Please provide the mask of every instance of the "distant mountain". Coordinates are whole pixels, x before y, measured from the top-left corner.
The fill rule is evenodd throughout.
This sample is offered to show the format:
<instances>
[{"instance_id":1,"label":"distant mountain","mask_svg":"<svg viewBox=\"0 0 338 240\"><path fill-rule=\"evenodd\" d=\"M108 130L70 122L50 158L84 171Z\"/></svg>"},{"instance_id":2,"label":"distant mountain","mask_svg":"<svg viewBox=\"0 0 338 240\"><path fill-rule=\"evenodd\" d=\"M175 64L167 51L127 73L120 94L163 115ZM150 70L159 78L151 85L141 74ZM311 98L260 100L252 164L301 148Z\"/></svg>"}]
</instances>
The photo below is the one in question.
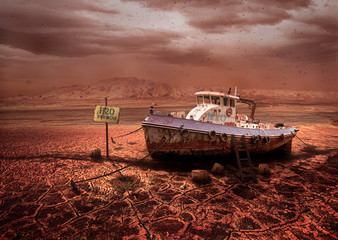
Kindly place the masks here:
<instances>
[{"instance_id":1,"label":"distant mountain","mask_svg":"<svg viewBox=\"0 0 338 240\"><path fill-rule=\"evenodd\" d=\"M219 87L202 88L194 86L177 86L131 77L129 78L113 78L101 80L88 85L75 85L62 87L38 96L22 96L3 99L0 103L2 107L21 106L51 105L65 102L78 105L78 102L101 99L106 96L111 100L116 99L134 101L145 99L159 99L166 100L175 99L179 100L182 99L193 98L195 92L202 90L226 92L229 86ZM337 103L337 91L328 92L314 91L277 90L259 89L239 89L238 93L244 98L251 99L257 102L270 104L283 103L299 103L303 104L312 103Z\"/></svg>"},{"instance_id":2,"label":"distant mountain","mask_svg":"<svg viewBox=\"0 0 338 240\"><path fill-rule=\"evenodd\" d=\"M167 84L159 83L153 81L136 78L133 77L129 78L115 78L105 79L89 85L84 86L82 85L74 85L60 88L47 93L41 96L44 98L65 99L80 99L78 98L87 99L91 99L102 98L102 96L106 96L110 99L127 99L132 98L136 99L153 98L169 97L174 98L179 98L185 96L189 96L189 93L182 91L175 87Z\"/></svg>"},{"instance_id":3,"label":"distant mountain","mask_svg":"<svg viewBox=\"0 0 338 240\"><path fill-rule=\"evenodd\" d=\"M61 87L40 95L34 96L21 96L5 98L0 100L0 107L16 107L23 108L28 107L42 106L42 105L51 107L56 106L81 106L87 105L94 102L101 102L104 97L106 97L110 100L127 100L126 102L133 102L144 99L152 100L153 99L161 99L165 100L172 99L178 99L187 97L191 98L198 89L195 87L187 87L181 88L167 84L132 77L126 78L119 78L104 79L87 85L73 85Z\"/></svg>"}]
</instances>

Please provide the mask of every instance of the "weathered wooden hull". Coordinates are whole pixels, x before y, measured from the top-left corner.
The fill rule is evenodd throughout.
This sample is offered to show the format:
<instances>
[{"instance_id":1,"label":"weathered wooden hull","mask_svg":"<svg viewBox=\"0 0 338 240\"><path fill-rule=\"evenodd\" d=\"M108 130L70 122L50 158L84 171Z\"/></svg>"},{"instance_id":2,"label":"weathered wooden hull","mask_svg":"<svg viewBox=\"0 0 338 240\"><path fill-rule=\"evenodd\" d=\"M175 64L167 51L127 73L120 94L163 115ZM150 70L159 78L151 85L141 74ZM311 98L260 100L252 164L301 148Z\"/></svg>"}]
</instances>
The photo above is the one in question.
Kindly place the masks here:
<instances>
[{"instance_id":1,"label":"weathered wooden hull","mask_svg":"<svg viewBox=\"0 0 338 240\"><path fill-rule=\"evenodd\" d=\"M297 129L292 127L280 129L255 129L241 128L221 125L202 122L159 115L149 115L142 124L147 147L150 153L156 150L152 155L154 157L159 157L176 155L181 156L223 156L233 154L234 144L230 139L233 134L237 143L240 143L241 136L244 135L250 153L255 154L262 154L279 148L289 143L296 134Z\"/></svg>"}]
</instances>

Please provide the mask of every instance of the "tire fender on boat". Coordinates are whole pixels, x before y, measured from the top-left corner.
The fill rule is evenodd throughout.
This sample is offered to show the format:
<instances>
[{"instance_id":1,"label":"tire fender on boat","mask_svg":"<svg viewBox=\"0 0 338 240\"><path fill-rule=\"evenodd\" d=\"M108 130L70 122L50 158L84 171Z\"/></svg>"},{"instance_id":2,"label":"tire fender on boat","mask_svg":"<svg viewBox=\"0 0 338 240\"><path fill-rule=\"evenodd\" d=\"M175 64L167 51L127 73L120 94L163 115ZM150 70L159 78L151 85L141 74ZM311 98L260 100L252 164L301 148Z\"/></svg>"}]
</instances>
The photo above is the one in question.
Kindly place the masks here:
<instances>
[{"instance_id":1,"label":"tire fender on boat","mask_svg":"<svg viewBox=\"0 0 338 240\"><path fill-rule=\"evenodd\" d=\"M219 139L223 142L226 142L228 137L226 133L221 133L219 137L221 138Z\"/></svg>"},{"instance_id":2,"label":"tire fender on boat","mask_svg":"<svg viewBox=\"0 0 338 240\"><path fill-rule=\"evenodd\" d=\"M256 139L256 143L257 142L261 141L262 138L259 134Z\"/></svg>"},{"instance_id":3,"label":"tire fender on boat","mask_svg":"<svg viewBox=\"0 0 338 240\"><path fill-rule=\"evenodd\" d=\"M208 133L208 134L211 139L215 139L216 137L216 132L213 130Z\"/></svg>"},{"instance_id":4,"label":"tire fender on boat","mask_svg":"<svg viewBox=\"0 0 338 240\"><path fill-rule=\"evenodd\" d=\"M285 136L284 134L281 134L280 137L282 140L286 137Z\"/></svg>"},{"instance_id":5,"label":"tire fender on boat","mask_svg":"<svg viewBox=\"0 0 338 240\"><path fill-rule=\"evenodd\" d=\"M265 136L263 139L263 140L265 143L269 143L270 141L270 137L269 136Z\"/></svg>"},{"instance_id":6,"label":"tire fender on boat","mask_svg":"<svg viewBox=\"0 0 338 240\"><path fill-rule=\"evenodd\" d=\"M188 137L190 133L191 132L187 129L183 129L180 133L181 137L184 138L188 138Z\"/></svg>"},{"instance_id":7,"label":"tire fender on boat","mask_svg":"<svg viewBox=\"0 0 338 240\"><path fill-rule=\"evenodd\" d=\"M257 136L253 135L254 136L251 136L250 140L251 138L251 143L253 144L257 142Z\"/></svg>"}]
</instances>

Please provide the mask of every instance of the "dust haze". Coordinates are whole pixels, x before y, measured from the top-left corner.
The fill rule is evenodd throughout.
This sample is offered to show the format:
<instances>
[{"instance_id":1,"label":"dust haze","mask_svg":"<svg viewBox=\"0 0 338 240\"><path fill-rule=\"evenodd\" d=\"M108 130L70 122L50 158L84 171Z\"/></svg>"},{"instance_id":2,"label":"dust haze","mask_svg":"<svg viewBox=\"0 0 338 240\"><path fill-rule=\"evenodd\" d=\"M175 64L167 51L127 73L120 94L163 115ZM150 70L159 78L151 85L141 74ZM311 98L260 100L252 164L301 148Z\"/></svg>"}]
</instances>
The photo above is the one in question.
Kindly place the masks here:
<instances>
[{"instance_id":1,"label":"dust haze","mask_svg":"<svg viewBox=\"0 0 338 240\"><path fill-rule=\"evenodd\" d=\"M337 17L336 12L338 4L334 1L321 1L301 0L292 2L276 1L272 3L261 0L235 3L227 0L217 1L178 1L174 3L164 3L160 1L117 1L112 4L103 2L69 1L24 1L2 1L0 13L0 97L38 94L61 87L82 83L90 84L99 80L117 77L134 77L161 83L169 82L176 85L205 86L238 86L242 88L309 90L337 90Z\"/></svg>"},{"instance_id":2,"label":"dust haze","mask_svg":"<svg viewBox=\"0 0 338 240\"><path fill-rule=\"evenodd\" d=\"M338 3L333 0L273 0L234 1L230 0L193 1L129 0L106 1L66 0L28 0L0 1L0 239L84 239L273 239L338 239L337 227L338 117L337 83ZM225 92L237 85L240 96L257 102L256 119L273 124L282 123L296 127L299 131L293 141L291 154L287 156L275 154L253 157L253 167L257 177L254 181L240 182L236 175L238 170L233 158L179 161L175 159L160 161L147 156L146 141L140 126L149 113L149 105L165 114L176 111L190 111L196 104L194 93L201 90ZM105 124L92 121L95 105L104 105L106 96L109 105L121 108L119 125L109 125L108 135L116 140L109 142L109 158L94 159L89 156L93 149L99 149L106 155ZM203 184L192 182L191 171L195 169L210 170L216 161L226 167L222 174L210 174L208 183ZM269 174L261 174L258 167L265 163Z\"/></svg>"}]
</instances>

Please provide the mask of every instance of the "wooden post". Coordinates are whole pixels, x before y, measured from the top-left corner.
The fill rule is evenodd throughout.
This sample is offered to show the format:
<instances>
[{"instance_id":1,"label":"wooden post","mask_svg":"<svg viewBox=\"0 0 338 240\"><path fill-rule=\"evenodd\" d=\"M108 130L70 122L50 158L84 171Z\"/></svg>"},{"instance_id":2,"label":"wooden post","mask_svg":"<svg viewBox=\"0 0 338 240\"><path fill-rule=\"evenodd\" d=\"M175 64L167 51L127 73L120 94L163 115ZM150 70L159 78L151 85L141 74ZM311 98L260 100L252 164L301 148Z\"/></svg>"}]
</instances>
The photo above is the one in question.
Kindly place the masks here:
<instances>
[{"instance_id":1,"label":"wooden post","mask_svg":"<svg viewBox=\"0 0 338 240\"><path fill-rule=\"evenodd\" d=\"M105 125L106 123L106 157L109 158L109 154L108 139L108 124L106 121ZM107 103L107 97L105 97L105 106L109 105Z\"/></svg>"}]
</instances>

